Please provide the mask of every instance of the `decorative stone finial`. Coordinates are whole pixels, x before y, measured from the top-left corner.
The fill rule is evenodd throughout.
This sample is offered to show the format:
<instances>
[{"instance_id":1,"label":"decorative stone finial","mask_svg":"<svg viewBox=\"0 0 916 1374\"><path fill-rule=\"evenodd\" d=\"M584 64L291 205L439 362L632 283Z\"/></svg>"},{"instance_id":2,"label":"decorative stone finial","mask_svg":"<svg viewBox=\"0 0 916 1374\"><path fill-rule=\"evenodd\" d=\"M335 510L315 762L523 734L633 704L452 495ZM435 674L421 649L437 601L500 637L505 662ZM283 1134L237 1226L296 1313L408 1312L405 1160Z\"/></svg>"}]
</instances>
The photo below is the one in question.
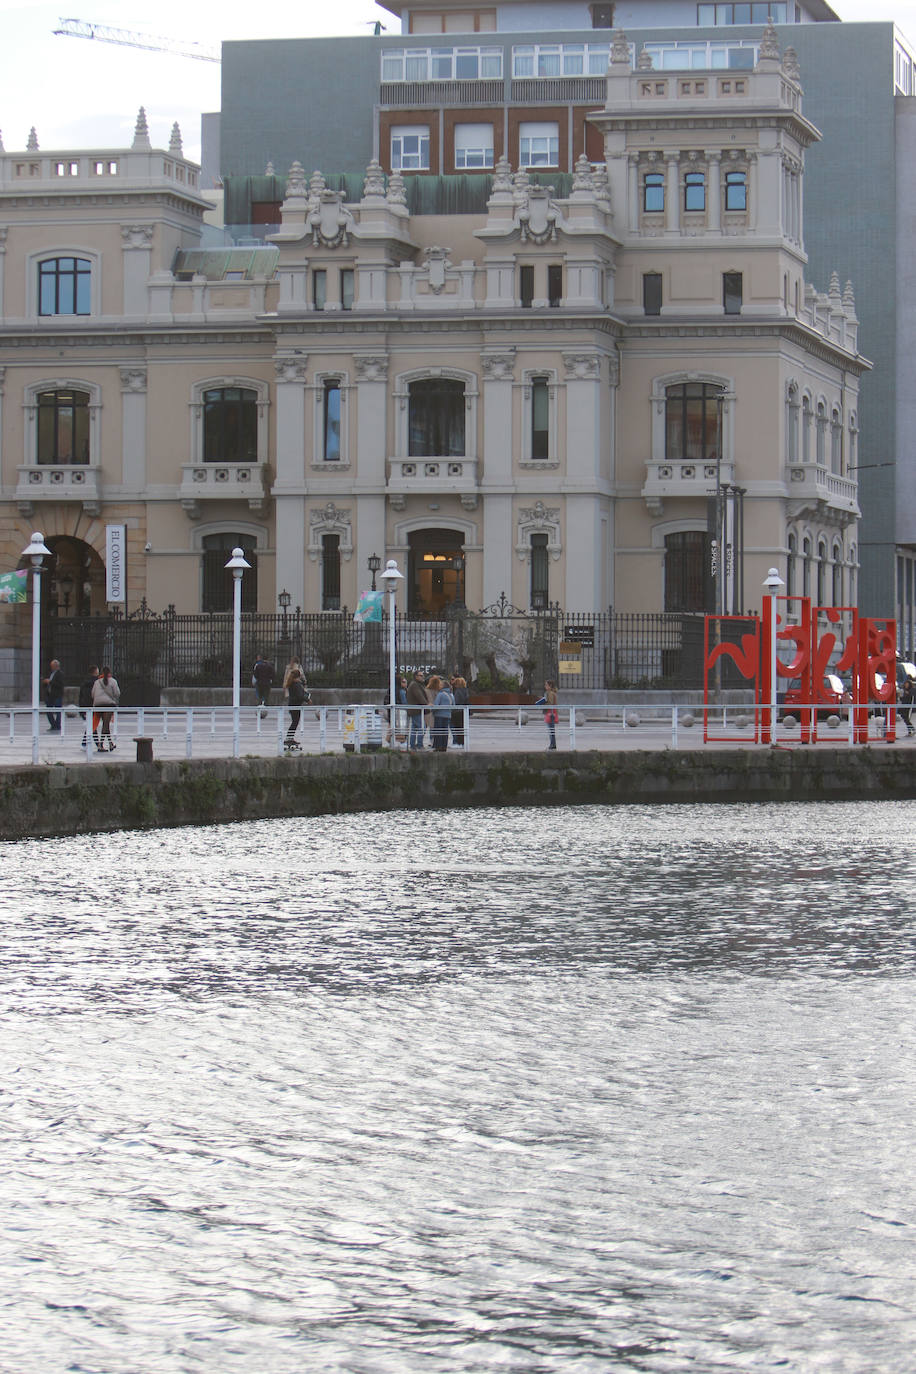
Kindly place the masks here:
<instances>
[{"instance_id":1,"label":"decorative stone finial","mask_svg":"<svg viewBox=\"0 0 916 1374\"><path fill-rule=\"evenodd\" d=\"M38 151L39 147L36 130L35 126L32 126L27 141L27 151Z\"/></svg>"},{"instance_id":2,"label":"decorative stone finial","mask_svg":"<svg viewBox=\"0 0 916 1374\"><path fill-rule=\"evenodd\" d=\"M844 288L842 300L844 308L848 311L855 311L855 300L853 288L851 281L847 280Z\"/></svg>"},{"instance_id":3,"label":"decorative stone finial","mask_svg":"<svg viewBox=\"0 0 916 1374\"><path fill-rule=\"evenodd\" d=\"M572 184L572 191L592 191L594 187L592 168L590 163L584 152L576 160Z\"/></svg>"},{"instance_id":4,"label":"decorative stone finial","mask_svg":"<svg viewBox=\"0 0 916 1374\"><path fill-rule=\"evenodd\" d=\"M319 169L315 169L309 179L309 192L310 198L320 198L321 193L326 189L326 180Z\"/></svg>"},{"instance_id":5,"label":"decorative stone finial","mask_svg":"<svg viewBox=\"0 0 916 1374\"><path fill-rule=\"evenodd\" d=\"M610 211L611 205L611 198L607 166L605 162L593 166L592 177L596 198L602 207Z\"/></svg>"},{"instance_id":6,"label":"decorative stone finial","mask_svg":"<svg viewBox=\"0 0 916 1374\"><path fill-rule=\"evenodd\" d=\"M272 160L268 160L265 170L265 176L273 176L276 174L274 165Z\"/></svg>"},{"instance_id":7,"label":"decorative stone finial","mask_svg":"<svg viewBox=\"0 0 916 1374\"><path fill-rule=\"evenodd\" d=\"M611 55L611 65L622 65L630 66L630 47L624 31L615 29L613 36Z\"/></svg>"},{"instance_id":8,"label":"decorative stone finial","mask_svg":"<svg viewBox=\"0 0 916 1374\"><path fill-rule=\"evenodd\" d=\"M785 50L783 58L783 71L788 78L794 81L798 81L801 75L797 52L793 46L788 46Z\"/></svg>"},{"instance_id":9,"label":"decorative stone finial","mask_svg":"<svg viewBox=\"0 0 916 1374\"><path fill-rule=\"evenodd\" d=\"M405 181L399 170L393 170L388 180L387 201L393 205L406 206L407 202Z\"/></svg>"},{"instance_id":10,"label":"decorative stone finial","mask_svg":"<svg viewBox=\"0 0 916 1374\"><path fill-rule=\"evenodd\" d=\"M638 55L637 66L637 71L649 71L653 70L653 61L651 53L647 49L643 48Z\"/></svg>"},{"instance_id":11,"label":"decorative stone finial","mask_svg":"<svg viewBox=\"0 0 916 1374\"><path fill-rule=\"evenodd\" d=\"M175 121L172 127L169 146L169 151L173 154L179 157L183 155L182 138L179 123Z\"/></svg>"},{"instance_id":12,"label":"decorative stone finial","mask_svg":"<svg viewBox=\"0 0 916 1374\"><path fill-rule=\"evenodd\" d=\"M838 274L835 270L831 275L828 290L828 294L831 299L831 303L839 304L841 299L840 284Z\"/></svg>"},{"instance_id":13,"label":"decorative stone finial","mask_svg":"<svg viewBox=\"0 0 916 1374\"><path fill-rule=\"evenodd\" d=\"M768 22L764 29L759 50L759 59L780 59L780 53L778 37L776 30L771 21Z\"/></svg>"},{"instance_id":14,"label":"decorative stone finial","mask_svg":"<svg viewBox=\"0 0 916 1374\"><path fill-rule=\"evenodd\" d=\"M286 192L286 199L294 197L305 197L307 189L303 167L297 159L290 167L287 179Z\"/></svg>"},{"instance_id":15,"label":"decorative stone finial","mask_svg":"<svg viewBox=\"0 0 916 1374\"><path fill-rule=\"evenodd\" d=\"M492 182L492 192L511 192L513 188L511 166L507 157L503 154L496 162Z\"/></svg>"},{"instance_id":16,"label":"decorative stone finial","mask_svg":"<svg viewBox=\"0 0 916 1374\"><path fill-rule=\"evenodd\" d=\"M139 110L136 122L133 141L132 148L136 150L147 150L151 149L151 145L145 109L142 105Z\"/></svg>"},{"instance_id":17,"label":"decorative stone finial","mask_svg":"<svg viewBox=\"0 0 916 1374\"><path fill-rule=\"evenodd\" d=\"M386 192L385 176L382 168L377 159L373 158L367 166L363 189L363 199L372 196L385 196Z\"/></svg>"}]
</instances>

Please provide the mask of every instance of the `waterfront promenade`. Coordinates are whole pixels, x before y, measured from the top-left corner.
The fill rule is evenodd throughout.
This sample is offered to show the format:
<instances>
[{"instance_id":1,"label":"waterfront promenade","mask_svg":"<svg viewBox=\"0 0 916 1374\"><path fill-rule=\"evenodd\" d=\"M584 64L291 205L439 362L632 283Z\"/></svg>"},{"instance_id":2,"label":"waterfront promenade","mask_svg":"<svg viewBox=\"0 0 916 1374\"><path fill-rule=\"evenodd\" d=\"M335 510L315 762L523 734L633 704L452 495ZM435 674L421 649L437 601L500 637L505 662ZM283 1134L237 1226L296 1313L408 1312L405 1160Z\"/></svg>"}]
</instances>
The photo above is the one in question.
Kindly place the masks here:
<instances>
[{"instance_id":1,"label":"waterfront promenade","mask_svg":"<svg viewBox=\"0 0 916 1374\"><path fill-rule=\"evenodd\" d=\"M634 702L624 707L576 707L574 724L570 706L561 706L557 737L558 749L565 752L654 750L709 751L770 748L755 741L752 711L732 706L710 720L709 739L704 741L702 710L696 707L662 707ZM114 754L81 747L84 723L78 715L63 713L60 733L50 733L44 711L40 713L38 760L40 766L80 763L129 762L137 758L136 737L151 740L154 760L227 759L235 753L233 712L229 707L126 710L116 713ZM468 752L480 754L539 753L547 748L547 732L539 707L499 708L471 709L467 735ZM378 751L382 724L371 708L365 706L357 729L357 711L336 707L305 707L297 739L302 756L353 753L358 734L359 751ZM288 719L287 709L242 707L239 714L238 757L282 758ZM32 762L32 715L26 707L0 708L0 766L18 767ZM826 749L863 747L849 744L849 722L843 718L833 729L823 720L818 725L818 739L803 745L799 725L778 725L775 743L783 748ZM913 749L916 737L907 737L905 723L898 717L896 743L885 740L883 716L874 715L870 722L869 745L881 749ZM448 753L463 752L451 742Z\"/></svg>"}]
</instances>

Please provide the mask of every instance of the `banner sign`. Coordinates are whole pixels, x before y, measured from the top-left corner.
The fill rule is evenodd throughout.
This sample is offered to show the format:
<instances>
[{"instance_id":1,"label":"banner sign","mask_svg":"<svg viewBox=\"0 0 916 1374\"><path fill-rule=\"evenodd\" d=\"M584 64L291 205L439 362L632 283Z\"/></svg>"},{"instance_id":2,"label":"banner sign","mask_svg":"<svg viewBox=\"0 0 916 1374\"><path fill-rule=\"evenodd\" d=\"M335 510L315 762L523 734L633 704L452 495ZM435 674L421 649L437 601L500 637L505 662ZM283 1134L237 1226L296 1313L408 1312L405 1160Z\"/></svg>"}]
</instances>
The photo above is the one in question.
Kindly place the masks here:
<instances>
[{"instance_id":1,"label":"banner sign","mask_svg":"<svg viewBox=\"0 0 916 1374\"><path fill-rule=\"evenodd\" d=\"M383 591L379 590L374 591L368 590L360 593L353 619L357 622L380 622L382 618Z\"/></svg>"},{"instance_id":2,"label":"banner sign","mask_svg":"<svg viewBox=\"0 0 916 1374\"><path fill-rule=\"evenodd\" d=\"M109 524L106 528L106 600L110 603L126 603L126 526Z\"/></svg>"},{"instance_id":3,"label":"banner sign","mask_svg":"<svg viewBox=\"0 0 916 1374\"><path fill-rule=\"evenodd\" d=\"M27 599L27 581L28 575L27 570L20 570L0 575L0 604L24 603Z\"/></svg>"}]
</instances>

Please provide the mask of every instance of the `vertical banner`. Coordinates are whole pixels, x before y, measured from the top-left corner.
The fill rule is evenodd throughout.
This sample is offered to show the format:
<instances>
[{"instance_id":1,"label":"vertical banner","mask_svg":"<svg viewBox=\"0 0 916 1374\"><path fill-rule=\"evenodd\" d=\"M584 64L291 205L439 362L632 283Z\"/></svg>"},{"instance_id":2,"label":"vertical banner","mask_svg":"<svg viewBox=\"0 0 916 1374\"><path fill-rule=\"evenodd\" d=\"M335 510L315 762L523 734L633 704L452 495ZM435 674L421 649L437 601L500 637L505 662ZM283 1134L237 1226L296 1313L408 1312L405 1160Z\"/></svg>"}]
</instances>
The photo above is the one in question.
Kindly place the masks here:
<instances>
[{"instance_id":1,"label":"vertical banner","mask_svg":"<svg viewBox=\"0 0 916 1374\"><path fill-rule=\"evenodd\" d=\"M106 528L106 600L110 603L126 603L126 526L122 524L108 524Z\"/></svg>"}]
</instances>

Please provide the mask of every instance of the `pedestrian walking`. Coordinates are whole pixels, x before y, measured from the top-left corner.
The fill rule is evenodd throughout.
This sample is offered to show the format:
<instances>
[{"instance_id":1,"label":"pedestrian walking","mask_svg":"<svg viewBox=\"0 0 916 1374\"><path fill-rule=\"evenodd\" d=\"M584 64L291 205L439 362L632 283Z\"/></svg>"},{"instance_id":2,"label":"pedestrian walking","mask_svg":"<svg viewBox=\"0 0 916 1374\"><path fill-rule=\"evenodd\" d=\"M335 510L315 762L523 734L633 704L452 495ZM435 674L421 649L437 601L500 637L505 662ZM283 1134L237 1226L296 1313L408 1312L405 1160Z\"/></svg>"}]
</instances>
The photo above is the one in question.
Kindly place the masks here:
<instances>
[{"instance_id":1,"label":"pedestrian walking","mask_svg":"<svg viewBox=\"0 0 916 1374\"><path fill-rule=\"evenodd\" d=\"M275 678L275 669L273 663L257 654L252 670L252 684L255 689L257 697L257 706L262 707L268 704L269 695Z\"/></svg>"},{"instance_id":2,"label":"pedestrian walking","mask_svg":"<svg viewBox=\"0 0 916 1374\"><path fill-rule=\"evenodd\" d=\"M82 748L86 747L89 729L88 714L92 714L92 724L93 734L97 729L97 720L95 714L92 710L92 689L99 675L98 666L94 665L89 668L87 677L80 685L78 697L78 704L81 709L79 714L84 722L84 731L81 743Z\"/></svg>"},{"instance_id":3,"label":"pedestrian walking","mask_svg":"<svg viewBox=\"0 0 916 1374\"><path fill-rule=\"evenodd\" d=\"M46 713L49 724L48 732L61 732L61 711L65 682L58 659L51 659L49 666L49 676L43 680L46 707L50 708Z\"/></svg>"},{"instance_id":4,"label":"pedestrian walking","mask_svg":"<svg viewBox=\"0 0 916 1374\"><path fill-rule=\"evenodd\" d=\"M912 709L916 701L916 680L907 675L900 694L900 705L899 714L906 724L908 736L912 736L914 732L914 727L911 720Z\"/></svg>"},{"instance_id":5,"label":"pedestrian walking","mask_svg":"<svg viewBox=\"0 0 916 1374\"><path fill-rule=\"evenodd\" d=\"M548 751L557 749L556 738L556 727L559 717L557 707L558 695L555 681L548 679L545 683L545 694L534 704L545 707L544 718L548 731Z\"/></svg>"},{"instance_id":6,"label":"pedestrian walking","mask_svg":"<svg viewBox=\"0 0 916 1374\"><path fill-rule=\"evenodd\" d=\"M111 725L114 709L120 704L120 686L112 675L110 666L105 665L93 685L91 693L94 711L93 720L93 738L98 752L115 751L116 744L111 735ZM96 723L97 719L100 725L100 734Z\"/></svg>"}]
</instances>

